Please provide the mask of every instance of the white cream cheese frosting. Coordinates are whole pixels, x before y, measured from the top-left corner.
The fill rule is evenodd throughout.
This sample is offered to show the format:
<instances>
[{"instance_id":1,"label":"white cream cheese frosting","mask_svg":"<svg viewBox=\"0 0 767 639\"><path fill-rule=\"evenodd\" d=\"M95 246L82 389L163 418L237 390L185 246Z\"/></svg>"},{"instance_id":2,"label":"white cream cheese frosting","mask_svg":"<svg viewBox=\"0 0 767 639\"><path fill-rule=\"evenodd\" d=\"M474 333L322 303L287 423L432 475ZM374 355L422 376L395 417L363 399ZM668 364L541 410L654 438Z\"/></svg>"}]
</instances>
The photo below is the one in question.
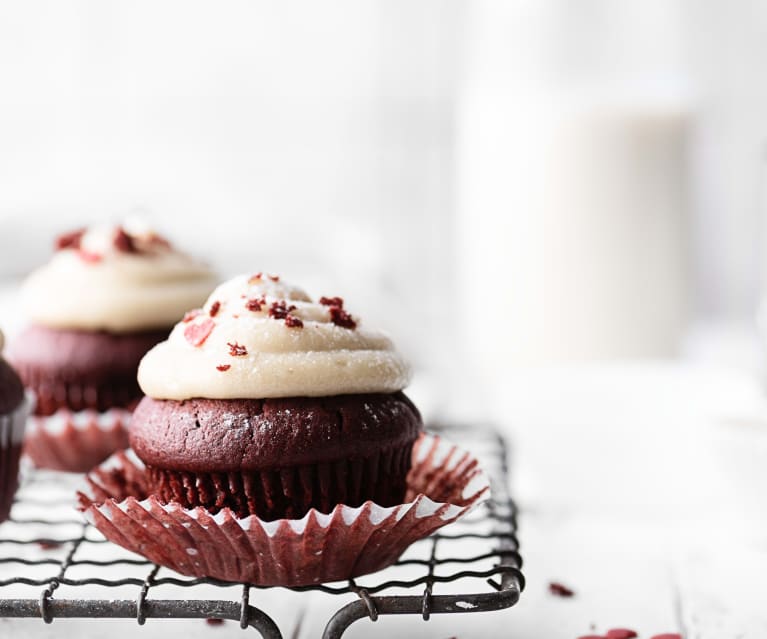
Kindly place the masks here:
<instances>
[{"instance_id":1,"label":"white cream cheese frosting","mask_svg":"<svg viewBox=\"0 0 767 639\"><path fill-rule=\"evenodd\" d=\"M186 309L200 304L215 285L215 275L207 266L176 250L166 241L147 228L126 226L94 227L58 238L57 250L49 262L32 273L22 285L22 302L25 313L31 322L45 326L64 329L99 330L122 333L171 327L181 317Z\"/></svg>"},{"instance_id":2,"label":"white cream cheese frosting","mask_svg":"<svg viewBox=\"0 0 767 639\"><path fill-rule=\"evenodd\" d=\"M220 285L210 296L202 309L191 312L175 326L169 337L147 353L139 366L138 380L143 392L156 399L182 400L194 398L237 399L397 392L409 383L410 368L384 333L360 326L359 319L347 313L340 298L322 298L316 303L301 289L264 274L239 276Z\"/></svg>"}]
</instances>

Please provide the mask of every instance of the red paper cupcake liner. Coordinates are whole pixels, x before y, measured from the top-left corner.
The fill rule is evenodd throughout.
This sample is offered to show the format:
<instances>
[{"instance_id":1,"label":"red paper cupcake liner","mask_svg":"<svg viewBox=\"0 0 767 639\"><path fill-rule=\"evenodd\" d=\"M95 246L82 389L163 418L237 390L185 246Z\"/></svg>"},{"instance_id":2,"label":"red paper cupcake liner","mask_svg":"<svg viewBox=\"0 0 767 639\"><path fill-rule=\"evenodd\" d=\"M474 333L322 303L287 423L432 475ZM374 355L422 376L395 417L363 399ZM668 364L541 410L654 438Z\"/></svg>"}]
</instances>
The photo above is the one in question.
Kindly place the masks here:
<instances>
[{"instance_id":1,"label":"red paper cupcake liner","mask_svg":"<svg viewBox=\"0 0 767 639\"><path fill-rule=\"evenodd\" d=\"M213 514L226 506L238 517L256 515L267 521L282 518L294 519L302 517L312 508L327 514L339 503L357 507L368 499L382 506L396 505L402 502L407 489L406 478L411 466L412 442L406 445L377 451L370 456L259 472L197 473L162 469L148 466L146 472L153 493L164 503L175 502L186 508L201 506Z\"/></svg>"},{"instance_id":2,"label":"red paper cupcake liner","mask_svg":"<svg viewBox=\"0 0 767 639\"><path fill-rule=\"evenodd\" d=\"M435 435L425 434L414 444L406 503L386 508L369 501L356 508L338 504L328 515L312 509L301 519L281 519L269 522L252 515L240 520L226 507L214 515L203 508L186 509L176 502L162 503L150 493L144 466L131 450L119 453L87 475L89 493L78 493L80 508L88 521L110 540L155 562L185 575L266 586L300 586L347 579L376 571L393 564L409 545L457 519L489 495L489 481L474 457Z\"/></svg>"},{"instance_id":3,"label":"red paper cupcake liner","mask_svg":"<svg viewBox=\"0 0 767 639\"><path fill-rule=\"evenodd\" d=\"M35 416L30 418L27 433L24 439L24 453L29 456L36 467L71 472L87 472L103 461L115 452L128 447L128 427L131 414L128 410L114 408L104 412L89 410L74 412L64 409L59 410L53 415L45 417Z\"/></svg>"},{"instance_id":4,"label":"red paper cupcake liner","mask_svg":"<svg viewBox=\"0 0 767 639\"><path fill-rule=\"evenodd\" d=\"M31 408L32 402L26 398L12 413L0 416L0 523L8 518L15 493L18 487L18 481L19 463L26 420Z\"/></svg>"}]
</instances>

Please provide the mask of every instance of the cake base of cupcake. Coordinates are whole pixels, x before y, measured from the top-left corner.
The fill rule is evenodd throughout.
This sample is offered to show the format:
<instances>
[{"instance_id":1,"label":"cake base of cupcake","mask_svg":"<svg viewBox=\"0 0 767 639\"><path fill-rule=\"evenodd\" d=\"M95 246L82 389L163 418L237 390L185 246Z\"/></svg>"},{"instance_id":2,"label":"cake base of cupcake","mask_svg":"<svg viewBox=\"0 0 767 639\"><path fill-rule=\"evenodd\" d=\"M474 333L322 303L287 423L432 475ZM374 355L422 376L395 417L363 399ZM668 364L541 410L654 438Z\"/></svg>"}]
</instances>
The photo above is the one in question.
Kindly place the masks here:
<instances>
[{"instance_id":1,"label":"cake base of cupcake","mask_svg":"<svg viewBox=\"0 0 767 639\"><path fill-rule=\"evenodd\" d=\"M412 466L407 478L407 494L403 503L386 507L367 500L357 508L338 503L327 515L311 508L302 519L280 519L269 522L254 516L239 518L226 506L214 514L199 506L189 509L174 501L164 503L151 493L151 483L143 463L130 451L119 453L88 475L89 492L78 494L80 508L88 521L102 532L106 538L155 562L185 575L266 586L300 586L347 579L379 570L394 563L409 545L457 519L490 495L488 479L473 456L437 436L425 434L418 439L412 450Z\"/></svg>"},{"instance_id":2,"label":"cake base of cupcake","mask_svg":"<svg viewBox=\"0 0 767 639\"><path fill-rule=\"evenodd\" d=\"M25 426L31 403L27 398L11 413L7 415L0 415L0 523L8 518L16 491L18 487L19 464L22 448L22 442Z\"/></svg>"}]
</instances>

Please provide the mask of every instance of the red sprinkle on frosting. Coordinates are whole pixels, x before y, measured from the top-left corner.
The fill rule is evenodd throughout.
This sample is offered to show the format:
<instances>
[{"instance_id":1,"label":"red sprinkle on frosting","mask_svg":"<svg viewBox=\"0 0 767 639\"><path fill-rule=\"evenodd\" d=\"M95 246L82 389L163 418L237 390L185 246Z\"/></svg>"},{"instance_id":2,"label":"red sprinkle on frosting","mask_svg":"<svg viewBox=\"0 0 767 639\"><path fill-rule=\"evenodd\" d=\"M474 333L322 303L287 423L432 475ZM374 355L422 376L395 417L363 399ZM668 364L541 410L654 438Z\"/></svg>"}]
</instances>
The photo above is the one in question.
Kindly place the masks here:
<instances>
[{"instance_id":1,"label":"red sprinkle on frosting","mask_svg":"<svg viewBox=\"0 0 767 639\"><path fill-rule=\"evenodd\" d=\"M302 328L304 325L302 320L290 314L288 314L285 319L285 325L291 328Z\"/></svg>"},{"instance_id":2,"label":"red sprinkle on frosting","mask_svg":"<svg viewBox=\"0 0 767 639\"><path fill-rule=\"evenodd\" d=\"M55 250L72 249L79 249L82 237L86 230L82 228L74 231L63 234L57 237L55 241Z\"/></svg>"},{"instance_id":3,"label":"red sprinkle on frosting","mask_svg":"<svg viewBox=\"0 0 767 639\"><path fill-rule=\"evenodd\" d=\"M113 244L118 251L128 253L135 253L139 252L132 236L127 233L122 227L118 227L115 232L113 239Z\"/></svg>"},{"instance_id":4,"label":"red sprinkle on frosting","mask_svg":"<svg viewBox=\"0 0 767 639\"><path fill-rule=\"evenodd\" d=\"M280 281L280 277L276 275L269 274L268 277L271 281L276 282Z\"/></svg>"},{"instance_id":5,"label":"red sprinkle on frosting","mask_svg":"<svg viewBox=\"0 0 767 639\"><path fill-rule=\"evenodd\" d=\"M349 329L356 329L356 323L350 314L349 314L341 308L337 306L330 306L329 310L331 321L338 326Z\"/></svg>"},{"instance_id":6,"label":"red sprinkle on frosting","mask_svg":"<svg viewBox=\"0 0 767 639\"><path fill-rule=\"evenodd\" d=\"M221 365L217 365L216 368L219 371L224 372L230 369L231 367L231 365L227 364L223 364Z\"/></svg>"},{"instance_id":7,"label":"red sprinkle on frosting","mask_svg":"<svg viewBox=\"0 0 767 639\"><path fill-rule=\"evenodd\" d=\"M202 314L202 309L194 309L185 313L182 322L187 323L191 321Z\"/></svg>"},{"instance_id":8,"label":"red sprinkle on frosting","mask_svg":"<svg viewBox=\"0 0 767 639\"><path fill-rule=\"evenodd\" d=\"M549 583L549 589L550 593L562 597L571 597L575 595L574 591L560 583L554 582Z\"/></svg>"},{"instance_id":9,"label":"red sprinkle on frosting","mask_svg":"<svg viewBox=\"0 0 767 639\"><path fill-rule=\"evenodd\" d=\"M343 298L339 297L328 297L322 296L319 301L321 305L342 308L344 303Z\"/></svg>"},{"instance_id":10,"label":"red sprinkle on frosting","mask_svg":"<svg viewBox=\"0 0 767 639\"><path fill-rule=\"evenodd\" d=\"M295 310L297 306L293 305L287 306L285 300L281 300L272 303L269 309L269 317L276 319L285 319L291 311Z\"/></svg>"},{"instance_id":11,"label":"red sprinkle on frosting","mask_svg":"<svg viewBox=\"0 0 767 639\"><path fill-rule=\"evenodd\" d=\"M211 306L209 311L209 315L212 317L216 316L220 309L221 305L220 301L214 301Z\"/></svg>"},{"instance_id":12,"label":"red sprinkle on frosting","mask_svg":"<svg viewBox=\"0 0 767 639\"><path fill-rule=\"evenodd\" d=\"M256 281L260 281L262 278L262 272L258 272L250 277L248 281L249 284L254 284Z\"/></svg>"},{"instance_id":13,"label":"red sprinkle on frosting","mask_svg":"<svg viewBox=\"0 0 767 639\"><path fill-rule=\"evenodd\" d=\"M638 634L634 630L621 628L614 629L608 630L605 636L606 639L633 639L638 637Z\"/></svg>"},{"instance_id":14,"label":"red sprinkle on frosting","mask_svg":"<svg viewBox=\"0 0 767 639\"><path fill-rule=\"evenodd\" d=\"M213 320L206 318L202 322L190 324L187 325L184 331L184 335L188 342L194 346L198 347L202 345L211 333L215 327L215 323Z\"/></svg>"},{"instance_id":15,"label":"red sprinkle on frosting","mask_svg":"<svg viewBox=\"0 0 767 639\"><path fill-rule=\"evenodd\" d=\"M229 354L232 356L246 356L248 353L246 347L235 342L236 343L227 343L230 349Z\"/></svg>"},{"instance_id":16,"label":"red sprinkle on frosting","mask_svg":"<svg viewBox=\"0 0 767 639\"><path fill-rule=\"evenodd\" d=\"M254 312L258 312L262 310L262 306L266 304L265 298L263 297L256 299L249 299L245 305L247 309Z\"/></svg>"},{"instance_id":17,"label":"red sprinkle on frosting","mask_svg":"<svg viewBox=\"0 0 767 639\"><path fill-rule=\"evenodd\" d=\"M102 259L102 255L92 252L81 249L78 249L78 256L84 261L88 263L99 263Z\"/></svg>"}]
</instances>

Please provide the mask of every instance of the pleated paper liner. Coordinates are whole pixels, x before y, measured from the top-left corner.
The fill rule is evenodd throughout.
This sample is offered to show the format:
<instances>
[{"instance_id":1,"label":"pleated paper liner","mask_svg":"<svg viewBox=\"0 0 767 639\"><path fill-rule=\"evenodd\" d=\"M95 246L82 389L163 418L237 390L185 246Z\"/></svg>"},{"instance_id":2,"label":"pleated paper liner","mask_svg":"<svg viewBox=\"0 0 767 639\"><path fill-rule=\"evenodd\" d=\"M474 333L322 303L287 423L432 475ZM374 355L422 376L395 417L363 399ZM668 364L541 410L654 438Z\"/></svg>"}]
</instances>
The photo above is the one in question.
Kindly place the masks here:
<instances>
[{"instance_id":1,"label":"pleated paper liner","mask_svg":"<svg viewBox=\"0 0 767 639\"><path fill-rule=\"evenodd\" d=\"M122 450L128 447L128 429L131 411L115 408L102 412L87 410L73 412L67 409L61 409L49 416L32 416L29 421L27 433L24 439L24 453L29 456L36 467L71 472L86 472L105 460L116 451Z\"/></svg>"},{"instance_id":2,"label":"pleated paper liner","mask_svg":"<svg viewBox=\"0 0 767 639\"><path fill-rule=\"evenodd\" d=\"M295 586L342 580L377 571L394 563L409 545L457 519L489 496L489 480L473 456L436 435L423 434L414 446L406 503L386 508L369 501L356 508L338 504L328 515L312 509L302 519L282 519L266 522L253 515L239 520L227 507L213 514L200 507L186 509L176 502L162 503L153 495L149 495L143 463L130 451L118 453L87 475L88 493L78 493L80 508L88 521L113 542L184 575L266 586Z\"/></svg>"},{"instance_id":3,"label":"pleated paper liner","mask_svg":"<svg viewBox=\"0 0 767 639\"><path fill-rule=\"evenodd\" d=\"M18 486L19 461L21 454L22 443L26 421L33 402L27 397L23 402L11 413L7 415L0 415L0 523L8 518L13 499Z\"/></svg>"}]
</instances>

